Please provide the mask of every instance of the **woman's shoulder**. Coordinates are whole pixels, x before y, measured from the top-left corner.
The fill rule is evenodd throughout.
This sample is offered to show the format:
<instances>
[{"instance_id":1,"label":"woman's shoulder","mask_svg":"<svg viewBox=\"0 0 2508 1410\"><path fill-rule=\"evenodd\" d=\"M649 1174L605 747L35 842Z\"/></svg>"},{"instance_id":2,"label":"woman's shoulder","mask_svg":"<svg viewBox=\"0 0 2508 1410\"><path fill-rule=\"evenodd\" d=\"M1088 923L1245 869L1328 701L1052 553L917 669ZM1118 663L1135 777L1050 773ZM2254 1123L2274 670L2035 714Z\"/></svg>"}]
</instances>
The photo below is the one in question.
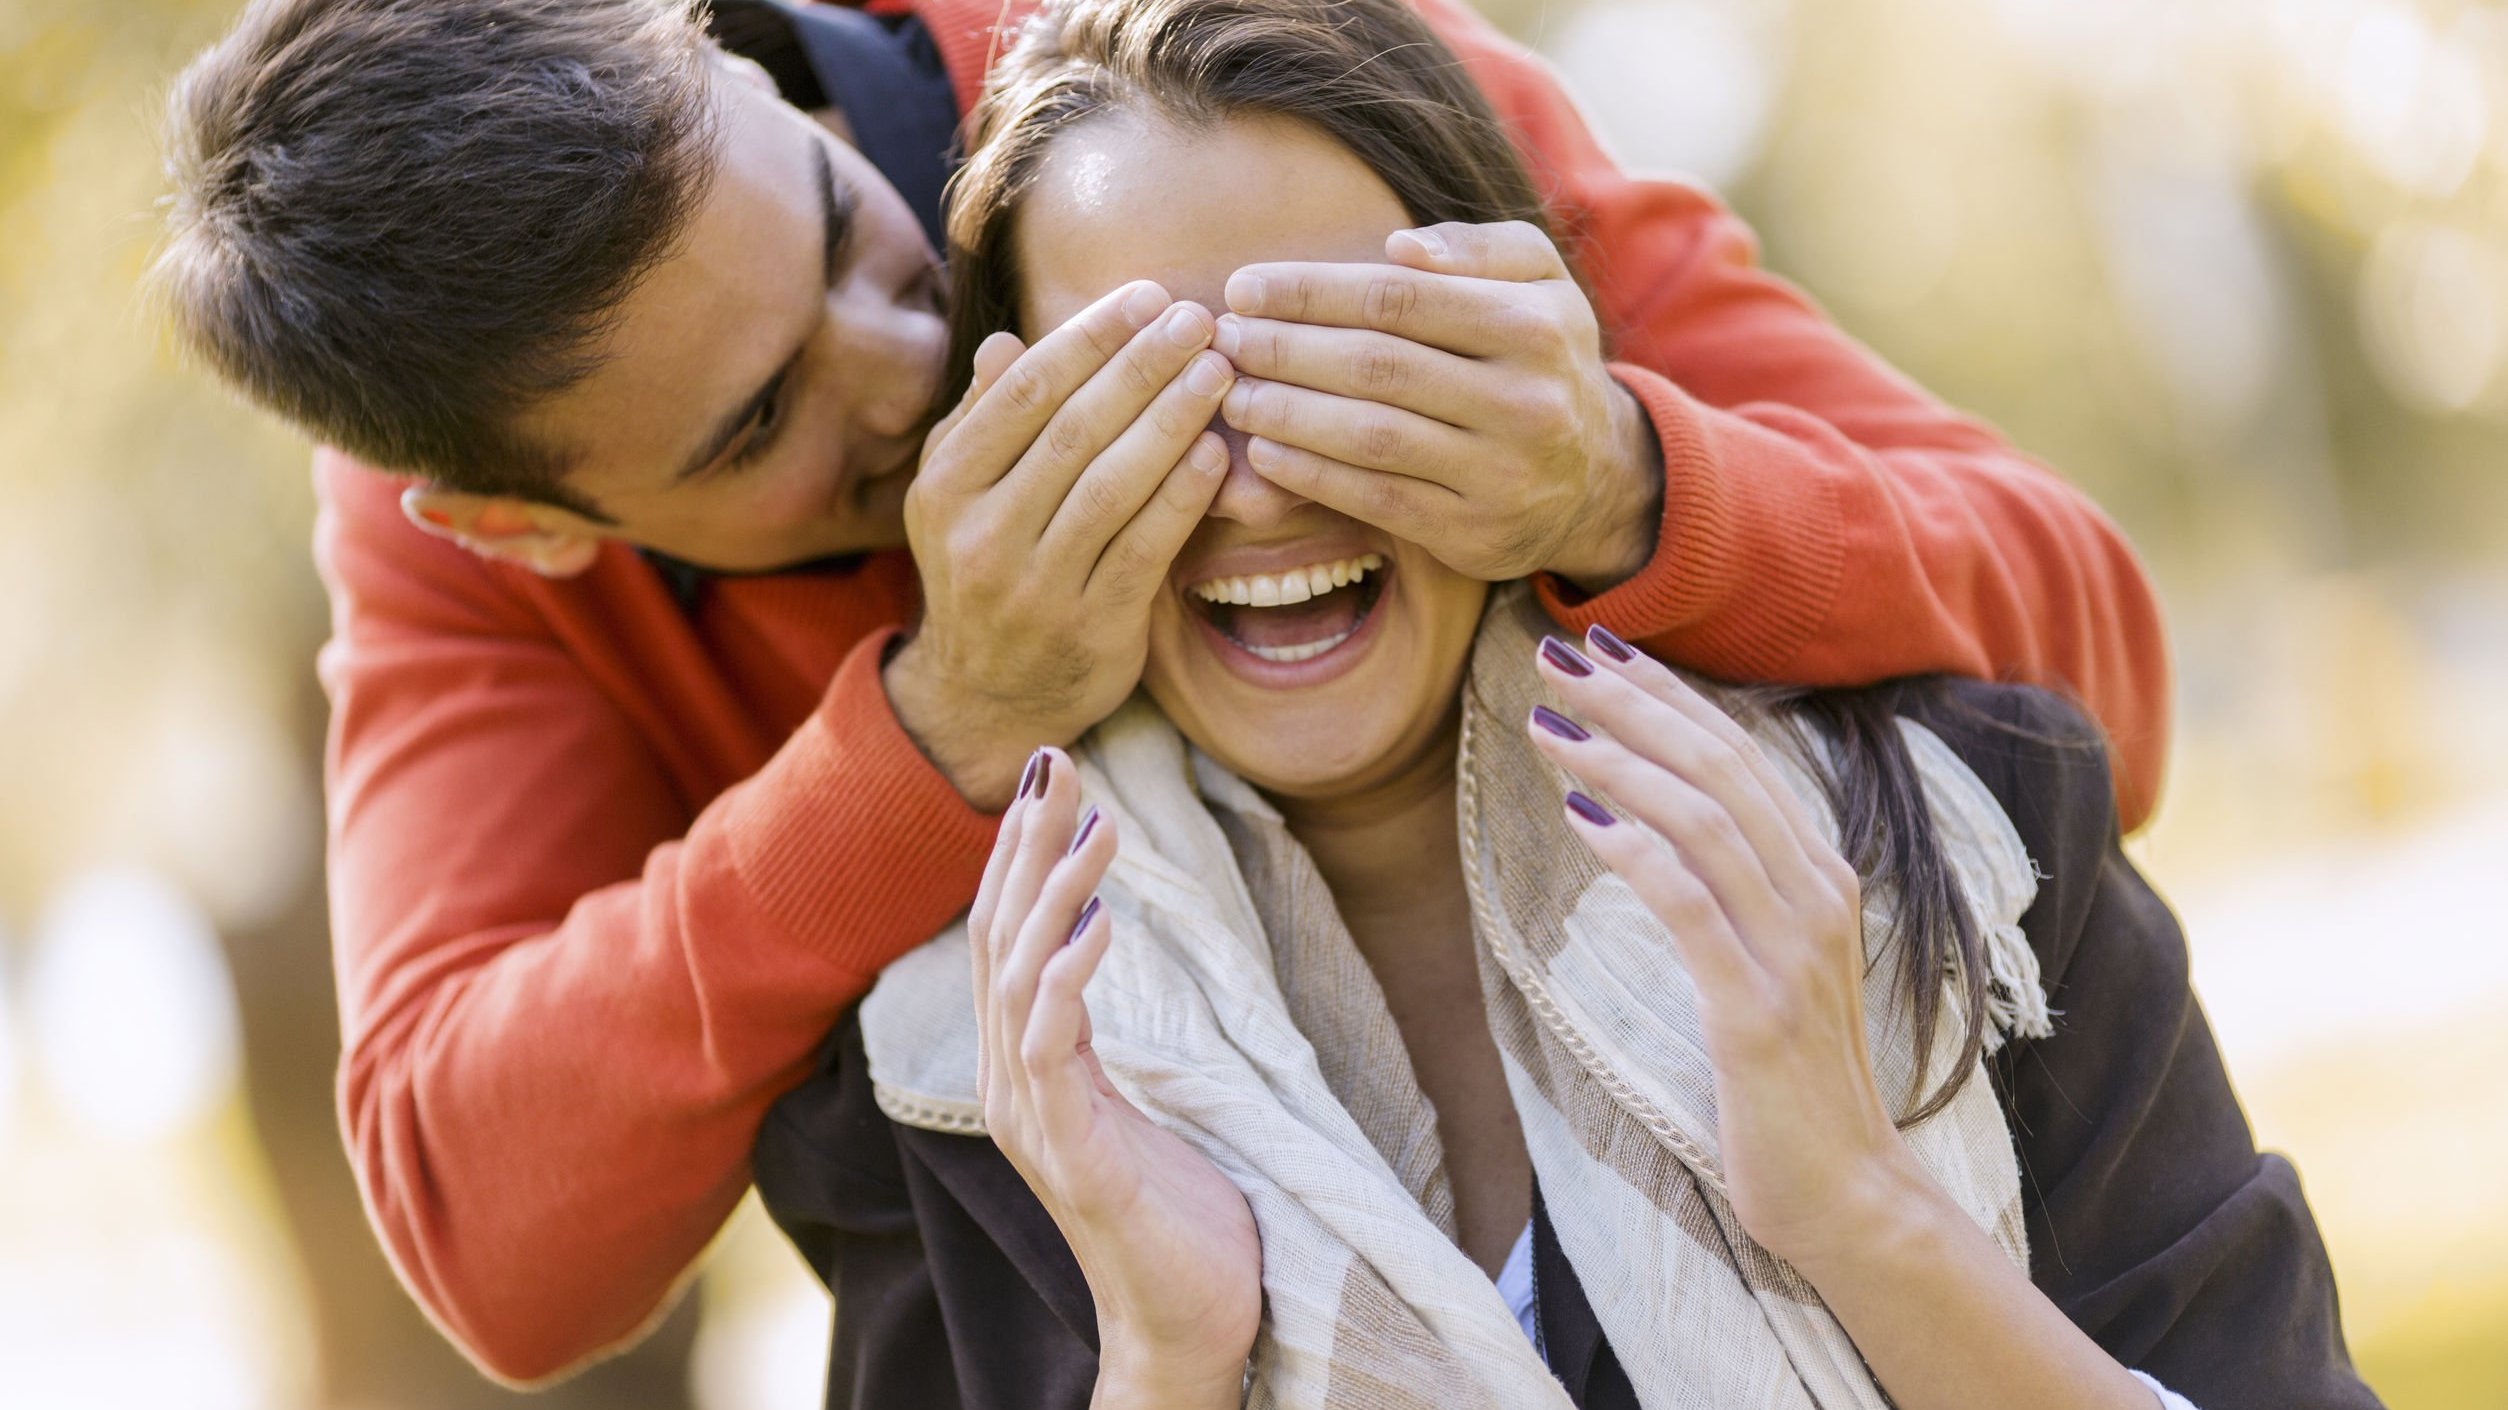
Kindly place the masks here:
<instances>
[{"instance_id":1,"label":"woman's shoulder","mask_svg":"<svg viewBox=\"0 0 2508 1410\"><path fill-rule=\"evenodd\" d=\"M1991 792L2042 869L2059 859L2102 856L2117 840L2117 821L2109 750L2100 729L2082 709L2053 692L2034 686L1930 677L1898 684L1893 709L1939 736Z\"/></svg>"}]
</instances>

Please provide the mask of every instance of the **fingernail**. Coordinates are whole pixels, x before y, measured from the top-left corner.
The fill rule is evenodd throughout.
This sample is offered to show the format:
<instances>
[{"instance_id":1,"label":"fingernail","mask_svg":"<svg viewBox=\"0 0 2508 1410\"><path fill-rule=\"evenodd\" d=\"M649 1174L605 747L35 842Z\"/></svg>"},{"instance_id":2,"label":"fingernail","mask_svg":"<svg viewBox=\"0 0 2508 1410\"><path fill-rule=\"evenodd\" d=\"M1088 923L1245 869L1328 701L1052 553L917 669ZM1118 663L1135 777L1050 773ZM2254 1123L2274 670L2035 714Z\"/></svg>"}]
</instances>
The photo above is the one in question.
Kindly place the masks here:
<instances>
[{"instance_id":1,"label":"fingernail","mask_svg":"<svg viewBox=\"0 0 2508 1410\"><path fill-rule=\"evenodd\" d=\"M1144 283L1123 298L1119 308L1129 323L1136 328L1144 327L1170 304L1158 286Z\"/></svg>"},{"instance_id":2,"label":"fingernail","mask_svg":"<svg viewBox=\"0 0 2508 1410\"><path fill-rule=\"evenodd\" d=\"M1210 397L1219 393L1227 384L1227 365L1224 359L1215 354L1205 353L1196 355L1188 367L1185 377L1185 384L1188 391L1197 396Z\"/></svg>"},{"instance_id":3,"label":"fingernail","mask_svg":"<svg viewBox=\"0 0 2508 1410\"><path fill-rule=\"evenodd\" d=\"M1541 654L1560 670L1574 677L1588 677L1593 671L1592 664L1571 647L1554 636L1546 636L1541 645Z\"/></svg>"},{"instance_id":4,"label":"fingernail","mask_svg":"<svg viewBox=\"0 0 2508 1410\"><path fill-rule=\"evenodd\" d=\"M1046 750L1040 748L1032 754L1020 781L1019 796L1041 797L1046 790L1050 775L1051 759Z\"/></svg>"},{"instance_id":5,"label":"fingernail","mask_svg":"<svg viewBox=\"0 0 2508 1410\"><path fill-rule=\"evenodd\" d=\"M1597 622L1587 628L1586 637L1590 645L1614 661L1625 663L1634 659L1634 650L1613 633Z\"/></svg>"},{"instance_id":6,"label":"fingernail","mask_svg":"<svg viewBox=\"0 0 2508 1410\"><path fill-rule=\"evenodd\" d=\"M1078 939L1101 909L1101 899L1093 895L1079 915L1077 920L1065 942L1066 945Z\"/></svg>"},{"instance_id":7,"label":"fingernail","mask_svg":"<svg viewBox=\"0 0 2508 1410\"><path fill-rule=\"evenodd\" d=\"M448 528L452 527L452 519L448 512L438 509L427 509L420 511L420 517L432 524L442 527Z\"/></svg>"},{"instance_id":8,"label":"fingernail","mask_svg":"<svg viewBox=\"0 0 2508 1410\"><path fill-rule=\"evenodd\" d=\"M1565 799L1567 807L1580 818L1597 827L1608 827L1616 824L1617 820L1607 809L1580 791L1570 790Z\"/></svg>"},{"instance_id":9,"label":"fingernail","mask_svg":"<svg viewBox=\"0 0 2508 1410\"><path fill-rule=\"evenodd\" d=\"M1174 344L1184 347L1197 347L1205 340L1206 330L1198 310L1190 305L1178 305L1171 310L1163 325L1165 333Z\"/></svg>"},{"instance_id":10,"label":"fingernail","mask_svg":"<svg viewBox=\"0 0 2508 1410\"><path fill-rule=\"evenodd\" d=\"M1216 321L1212 344L1213 348L1225 357L1233 360L1237 356L1241 327L1240 320L1233 314L1222 314Z\"/></svg>"},{"instance_id":11,"label":"fingernail","mask_svg":"<svg viewBox=\"0 0 2508 1410\"><path fill-rule=\"evenodd\" d=\"M1558 737L1573 742L1581 742L1590 738L1588 732L1566 717L1544 705L1536 705L1532 712L1533 723Z\"/></svg>"},{"instance_id":12,"label":"fingernail","mask_svg":"<svg viewBox=\"0 0 2508 1410\"><path fill-rule=\"evenodd\" d=\"M1426 229L1414 229L1402 232L1417 242L1431 258L1443 258L1447 253L1447 246L1441 237Z\"/></svg>"},{"instance_id":13,"label":"fingernail","mask_svg":"<svg viewBox=\"0 0 2508 1410\"><path fill-rule=\"evenodd\" d=\"M1187 457L1194 468L1207 475L1218 475L1227 469L1228 457L1224 444L1216 437L1206 432L1196 440Z\"/></svg>"},{"instance_id":14,"label":"fingernail","mask_svg":"<svg viewBox=\"0 0 2508 1410\"><path fill-rule=\"evenodd\" d=\"M1042 751L1032 753L1021 774L1014 796L1021 799L1030 796Z\"/></svg>"},{"instance_id":15,"label":"fingernail","mask_svg":"<svg viewBox=\"0 0 2508 1410\"><path fill-rule=\"evenodd\" d=\"M1267 289L1266 282L1261 276L1240 271L1229 279L1225 289L1226 300L1232 308L1242 312L1259 312Z\"/></svg>"},{"instance_id":16,"label":"fingernail","mask_svg":"<svg viewBox=\"0 0 2508 1410\"><path fill-rule=\"evenodd\" d=\"M1093 805L1087 811L1075 836L1068 849L1069 853L1076 854L1087 841L1099 818L1099 809Z\"/></svg>"}]
</instances>

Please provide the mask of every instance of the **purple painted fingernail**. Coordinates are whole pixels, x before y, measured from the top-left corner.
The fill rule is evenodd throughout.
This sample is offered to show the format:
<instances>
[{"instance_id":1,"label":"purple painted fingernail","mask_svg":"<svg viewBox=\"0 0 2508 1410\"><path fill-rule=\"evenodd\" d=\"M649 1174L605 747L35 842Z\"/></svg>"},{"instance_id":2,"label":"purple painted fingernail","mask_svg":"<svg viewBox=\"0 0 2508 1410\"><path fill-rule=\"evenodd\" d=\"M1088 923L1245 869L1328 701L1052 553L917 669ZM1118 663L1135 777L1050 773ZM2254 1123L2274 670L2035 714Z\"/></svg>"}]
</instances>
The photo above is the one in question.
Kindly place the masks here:
<instances>
[{"instance_id":1,"label":"purple painted fingernail","mask_svg":"<svg viewBox=\"0 0 2508 1410\"><path fill-rule=\"evenodd\" d=\"M1581 742L1590 738L1588 732L1571 720L1545 705L1536 705L1532 712L1533 723L1556 736L1571 742Z\"/></svg>"},{"instance_id":2,"label":"purple painted fingernail","mask_svg":"<svg viewBox=\"0 0 2508 1410\"><path fill-rule=\"evenodd\" d=\"M1614 661L1625 663L1634 659L1635 651L1602 624L1596 623L1587 628L1586 636L1589 644Z\"/></svg>"},{"instance_id":3,"label":"purple painted fingernail","mask_svg":"<svg viewBox=\"0 0 2508 1410\"><path fill-rule=\"evenodd\" d=\"M1568 808L1580 818L1597 827L1608 827L1616 824L1617 818L1601 805L1580 791L1571 790L1566 794L1565 801Z\"/></svg>"},{"instance_id":4,"label":"purple painted fingernail","mask_svg":"<svg viewBox=\"0 0 2508 1410\"><path fill-rule=\"evenodd\" d=\"M1593 670L1591 663L1564 642L1553 636L1546 636L1541 643L1541 654L1559 669L1572 676L1581 677L1589 676Z\"/></svg>"},{"instance_id":5,"label":"purple painted fingernail","mask_svg":"<svg viewBox=\"0 0 2508 1410\"><path fill-rule=\"evenodd\" d=\"M1076 854L1087 841L1100 816L1099 809L1093 804L1086 813L1068 850L1071 854Z\"/></svg>"},{"instance_id":6,"label":"purple painted fingernail","mask_svg":"<svg viewBox=\"0 0 2508 1410\"><path fill-rule=\"evenodd\" d=\"M1021 798L1030 796L1037 772L1039 762L1043 755L1041 750L1033 753L1023 769L1014 796Z\"/></svg>"},{"instance_id":7,"label":"purple painted fingernail","mask_svg":"<svg viewBox=\"0 0 2508 1410\"><path fill-rule=\"evenodd\" d=\"M1093 895L1081 912L1065 942L1066 945L1078 939L1101 909L1101 899Z\"/></svg>"}]
</instances>

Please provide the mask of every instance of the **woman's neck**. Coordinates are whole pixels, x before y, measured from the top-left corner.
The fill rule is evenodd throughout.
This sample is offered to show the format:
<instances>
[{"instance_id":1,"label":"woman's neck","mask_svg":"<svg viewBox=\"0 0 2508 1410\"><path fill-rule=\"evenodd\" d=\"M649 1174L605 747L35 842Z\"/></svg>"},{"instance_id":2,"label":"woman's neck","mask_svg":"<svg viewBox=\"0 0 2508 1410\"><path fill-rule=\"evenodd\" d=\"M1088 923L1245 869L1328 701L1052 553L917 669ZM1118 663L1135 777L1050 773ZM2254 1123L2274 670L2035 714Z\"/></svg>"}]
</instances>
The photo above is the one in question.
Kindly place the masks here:
<instances>
[{"instance_id":1,"label":"woman's neck","mask_svg":"<svg viewBox=\"0 0 2508 1410\"><path fill-rule=\"evenodd\" d=\"M1289 830L1307 850L1356 937L1374 929L1369 920L1404 914L1437 913L1462 906L1461 877L1455 810L1455 781L1460 711L1454 711L1413 761L1363 789L1329 799L1274 799Z\"/></svg>"}]
</instances>

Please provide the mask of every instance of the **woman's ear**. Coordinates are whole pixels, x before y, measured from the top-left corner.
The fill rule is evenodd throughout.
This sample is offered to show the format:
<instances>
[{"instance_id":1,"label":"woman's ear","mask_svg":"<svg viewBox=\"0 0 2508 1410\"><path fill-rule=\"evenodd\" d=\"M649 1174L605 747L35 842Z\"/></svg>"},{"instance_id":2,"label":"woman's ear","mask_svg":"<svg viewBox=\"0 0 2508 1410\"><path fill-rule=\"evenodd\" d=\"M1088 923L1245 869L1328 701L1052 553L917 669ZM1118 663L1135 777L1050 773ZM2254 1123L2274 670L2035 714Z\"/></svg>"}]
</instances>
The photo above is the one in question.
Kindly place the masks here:
<instances>
[{"instance_id":1,"label":"woman's ear","mask_svg":"<svg viewBox=\"0 0 2508 1410\"><path fill-rule=\"evenodd\" d=\"M590 569L600 550L602 537L581 528L562 510L513 498L484 496L418 484L403 491L400 502L405 515L419 530L455 543L482 557L518 566L547 578L568 578Z\"/></svg>"}]
</instances>

